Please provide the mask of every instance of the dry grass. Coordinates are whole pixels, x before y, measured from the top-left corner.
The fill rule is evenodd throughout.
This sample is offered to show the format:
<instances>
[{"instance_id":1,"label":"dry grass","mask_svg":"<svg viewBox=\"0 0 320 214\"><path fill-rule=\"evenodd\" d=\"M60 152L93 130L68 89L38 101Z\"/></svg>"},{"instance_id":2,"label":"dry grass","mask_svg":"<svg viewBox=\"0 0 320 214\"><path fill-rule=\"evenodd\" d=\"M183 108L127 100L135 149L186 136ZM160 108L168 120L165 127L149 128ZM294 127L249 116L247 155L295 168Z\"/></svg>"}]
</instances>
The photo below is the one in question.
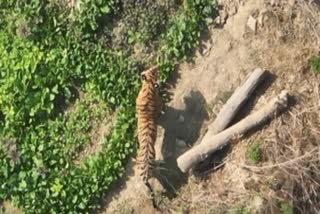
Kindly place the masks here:
<instances>
[{"instance_id":1,"label":"dry grass","mask_svg":"<svg viewBox=\"0 0 320 214\"><path fill-rule=\"evenodd\" d=\"M308 78L308 87L300 93L295 90L296 103L282 116L274 120L265 128L233 146L232 150L219 165L203 173L202 178L190 177L188 183L179 192L179 196L172 201L163 202L164 213L283 213L289 213L293 210L297 213L320 213L320 106L320 76L316 76L309 73ZM248 144L253 142L259 142L262 153L260 162L255 165L249 161L247 156ZM296 85L296 89L305 88L305 80Z\"/></svg>"},{"instance_id":2,"label":"dry grass","mask_svg":"<svg viewBox=\"0 0 320 214\"><path fill-rule=\"evenodd\" d=\"M305 30L311 34L315 39L316 40L318 45L320 45L320 25L319 21L320 5L320 1L318 0L312 0L306 1L302 0L304 1L299 1L299 5L302 9L303 14L302 12L303 17L305 17L306 21L305 21L307 24L303 26L306 26Z\"/></svg>"},{"instance_id":3,"label":"dry grass","mask_svg":"<svg viewBox=\"0 0 320 214\"><path fill-rule=\"evenodd\" d=\"M273 121L268 128L264 129L259 133L255 134L248 139L247 143L253 140L257 140L261 142L262 158L262 162L257 165L246 164L247 161L239 162L239 158L231 157L226 161L226 164L231 164L248 172L253 179L248 179L242 197L249 198L256 193L267 202L262 213L277 213L281 212L279 202L285 202L291 205L297 213L320 213L320 140L320 103L319 82L320 78L314 75L310 75L309 89L300 94L295 95L299 98L294 106L285 114L281 117ZM297 85L297 89L304 87L305 81Z\"/></svg>"},{"instance_id":4,"label":"dry grass","mask_svg":"<svg viewBox=\"0 0 320 214\"><path fill-rule=\"evenodd\" d=\"M283 199L292 201L295 208L302 213L308 213L312 212L316 213L320 213L320 195L318 195L320 191L320 110L319 77L313 77L312 90L304 95L300 95L297 105L286 115L282 119L275 121L270 129L265 130L263 136L271 136L269 139L265 138L264 150L264 159L269 163L260 167L255 167L250 169L261 171L265 174L271 173L280 177L284 180L282 187L275 191L275 196Z\"/></svg>"},{"instance_id":5,"label":"dry grass","mask_svg":"<svg viewBox=\"0 0 320 214\"><path fill-rule=\"evenodd\" d=\"M23 212L18 208L14 207L11 202L6 200L6 201L3 202L2 205L0 203L0 213L9 214L20 214Z\"/></svg>"}]
</instances>

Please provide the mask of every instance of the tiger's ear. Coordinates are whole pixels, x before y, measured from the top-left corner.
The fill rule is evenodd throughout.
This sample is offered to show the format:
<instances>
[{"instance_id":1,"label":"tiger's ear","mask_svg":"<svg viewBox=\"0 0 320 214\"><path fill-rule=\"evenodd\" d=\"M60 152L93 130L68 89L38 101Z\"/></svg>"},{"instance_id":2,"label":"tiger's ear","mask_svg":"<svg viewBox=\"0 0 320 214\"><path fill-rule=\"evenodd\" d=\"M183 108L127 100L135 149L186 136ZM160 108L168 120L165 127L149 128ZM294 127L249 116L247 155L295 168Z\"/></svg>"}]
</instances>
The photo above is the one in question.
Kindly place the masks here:
<instances>
[{"instance_id":1,"label":"tiger's ear","mask_svg":"<svg viewBox=\"0 0 320 214\"><path fill-rule=\"evenodd\" d=\"M154 73L157 73L158 75L159 71L159 67L158 66L154 66L149 69L150 70Z\"/></svg>"},{"instance_id":2,"label":"tiger's ear","mask_svg":"<svg viewBox=\"0 0 320 214\"><path fill-rule=\"evenodd\" d=\"M144 81L148 80L147 79L145 74L141 74L141 79Z\"/></svg>"},{"instance_id":3,"label":"tiger's ear","mask_svg":"<svg viewBox=\"0 0 320 214\"><path fill-rule=\"evenodd\" d=\"M154 86L155 88L159 88L159 84L157 83L155 83Z\"/></svg>"}]
</instances>

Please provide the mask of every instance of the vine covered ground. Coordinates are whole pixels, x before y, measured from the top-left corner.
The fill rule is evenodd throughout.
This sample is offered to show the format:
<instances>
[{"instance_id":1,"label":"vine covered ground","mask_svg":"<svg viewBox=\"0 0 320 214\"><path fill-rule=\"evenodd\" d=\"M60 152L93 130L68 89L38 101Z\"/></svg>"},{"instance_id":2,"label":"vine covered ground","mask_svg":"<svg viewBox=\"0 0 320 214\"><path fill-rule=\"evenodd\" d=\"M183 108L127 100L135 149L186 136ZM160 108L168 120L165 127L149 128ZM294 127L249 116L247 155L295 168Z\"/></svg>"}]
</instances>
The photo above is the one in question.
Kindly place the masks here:
<instances>
[{"instance_id":1,"label":"vine covered ground","mask_svg":"<svg viewBox=\"0 0 320 214\"><path fill-rule=\"evenodd\" d=\"M71 6L60 0L47 1L35 0L2 0L0 4L0 141L0 201L9 200L27 213L82 213L99 208L101 196L106 192L112 183L121 177L128 156L134 152L136 148L134 101L140 85L139 72L155 63L160 66L162 82L165 82L176 63L185 58L191 49L197 45L201 31L211 22L215 12L215 2L210 0L160 1L142 0L138 1L104 0L80 0ZM84 158L80 163L76 163L77 156L90 142L91 121L99 121L116 111L116 122L110 133L105 137L100 151Z\"/></svg>"}]
</instances>

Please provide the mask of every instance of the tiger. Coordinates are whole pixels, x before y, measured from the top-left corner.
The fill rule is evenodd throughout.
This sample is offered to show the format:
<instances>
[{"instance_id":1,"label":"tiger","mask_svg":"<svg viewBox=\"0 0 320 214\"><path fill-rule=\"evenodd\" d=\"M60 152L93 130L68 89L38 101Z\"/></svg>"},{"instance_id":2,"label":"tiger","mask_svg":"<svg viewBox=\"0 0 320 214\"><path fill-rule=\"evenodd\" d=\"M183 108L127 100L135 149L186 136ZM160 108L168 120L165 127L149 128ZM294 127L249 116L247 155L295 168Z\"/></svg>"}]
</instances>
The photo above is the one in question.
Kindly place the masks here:
<instances>
[{"instance_id":1,"label":"tiger","mask_svg":"<svg viewBox=\"0 0 320 214\"><path fill-rule=\"evenodd\" d=\"M138 167L139 175L144 183L147 187L150 193L153 207L157 208L155 201L154 192L149 182L151 176L151 172L155 166L153 166L155 159L155 151L154 147L156 139L157 133L157 120L163 112L163 104L159 92L159 85L160 81L159 76L159 69L156 65L142 72L141 75L142 85L136 99L137 126L137 130L139 146L136 159L136 163Z\"/></svg>"}]
</instances>

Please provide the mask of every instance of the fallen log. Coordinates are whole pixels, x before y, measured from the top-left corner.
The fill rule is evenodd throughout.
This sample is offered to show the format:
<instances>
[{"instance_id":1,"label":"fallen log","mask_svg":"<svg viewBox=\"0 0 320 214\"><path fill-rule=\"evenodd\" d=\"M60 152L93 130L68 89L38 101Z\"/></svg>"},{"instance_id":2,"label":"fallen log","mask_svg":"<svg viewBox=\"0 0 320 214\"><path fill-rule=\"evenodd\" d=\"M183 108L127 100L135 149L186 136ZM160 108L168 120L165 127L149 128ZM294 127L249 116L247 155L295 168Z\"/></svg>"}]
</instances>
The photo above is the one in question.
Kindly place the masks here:
<instances>
[{"instance_id":1,"label":"fallen log","mask_svg":"<svg viewBox=\"0 0 320 214\"><path fill-rule=\"evenodd\" d=\"M206 139L224 130L229 125L245 102L249 99L252 94L257 87L263 80L266 76L266 71L260 68L256 68L254 71L249 74L244 83L244 84L237 88L230 98L228 100L219 113L213 123L209 125L208 130L206 134L200 143L204 143L208 140Z\"/></svg>"},{"instance_id":2,"label":"fallen log","mask_svg":"<svg viewBox=\"0 0 320 214\"><path fill-rule=\"evenodd\" d=\"M273 116L280 111L284 110L288 105L288 92L284 90L277 97L273 99L257 112L253 113L234 125L216 135L212 135L207 137L205 143L200 142L202 143L192 148L185 153L180 156L177 160L177 164L180 170L185 173L186 172L200 162L205 160L211 154L227 145L233 138L240 136L246 133L253 128L259 126L265 122Z\"/></svg>"}]
</instances>

